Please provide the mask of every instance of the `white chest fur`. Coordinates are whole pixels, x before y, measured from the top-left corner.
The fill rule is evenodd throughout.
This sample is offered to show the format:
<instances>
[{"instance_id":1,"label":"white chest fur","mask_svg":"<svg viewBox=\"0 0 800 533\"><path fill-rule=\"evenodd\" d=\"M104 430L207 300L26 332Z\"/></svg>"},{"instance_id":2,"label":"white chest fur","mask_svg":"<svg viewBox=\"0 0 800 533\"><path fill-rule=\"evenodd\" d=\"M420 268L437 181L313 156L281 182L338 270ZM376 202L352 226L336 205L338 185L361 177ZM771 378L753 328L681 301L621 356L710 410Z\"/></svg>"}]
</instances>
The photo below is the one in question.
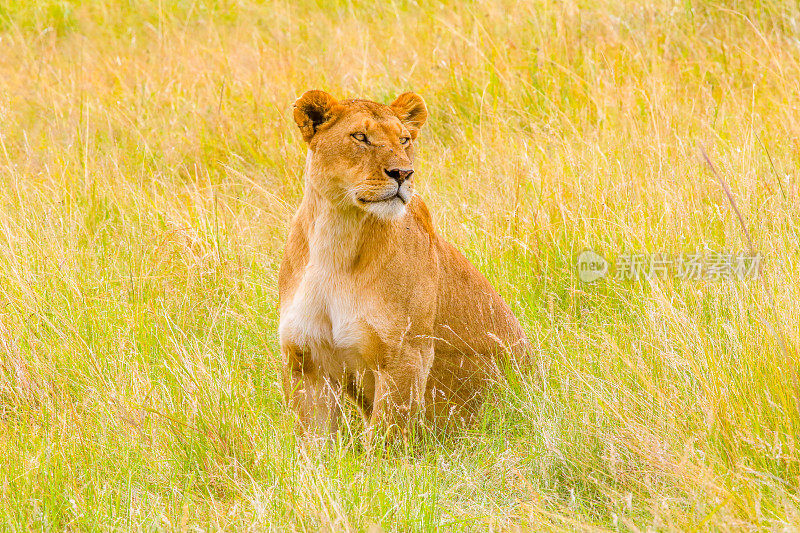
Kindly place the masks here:
<instances>
[{"instance_id":1,"label":"white chest fur","mask_svg":"<svg viewBox=\"0 0 800 533\"><path fill-rule=\"evenodd\" d=\"M358 356L360 346L364 344L366 317L363 301L359 301L358 290L344 266L350 263L355 252L355 237L360 221L335 218L324 212L316 220L308 236L309 248L309 261L304 270L299 283L290 300L282 303L279 330L281 344L290 343L320 360L316 362L332 371L355 370L363 365Z\"/></svg>"},{"instance_id":2,"label":"white chest fur","mask_svg":"<svg viewBox=\"0 0 800 533\"><path fill-rule=\"evenodd\" d=\"M346 281L316 265L309 265L291 301L282 307L279 331L281 342L290 342L303 349L331 348L351 348L358 343L359 337L358 325L361 319L352 290Z\"/></svg>"}]
</instances>

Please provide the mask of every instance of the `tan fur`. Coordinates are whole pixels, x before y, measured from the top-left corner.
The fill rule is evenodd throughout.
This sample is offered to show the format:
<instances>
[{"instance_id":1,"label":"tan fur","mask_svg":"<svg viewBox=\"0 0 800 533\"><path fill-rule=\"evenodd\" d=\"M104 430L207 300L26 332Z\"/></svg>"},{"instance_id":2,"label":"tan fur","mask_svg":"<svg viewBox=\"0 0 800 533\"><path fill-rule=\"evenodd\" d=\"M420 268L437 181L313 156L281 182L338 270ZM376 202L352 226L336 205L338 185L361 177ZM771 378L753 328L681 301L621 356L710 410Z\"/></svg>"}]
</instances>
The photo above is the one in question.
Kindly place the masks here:
<instances>
[{"instance_id":1,"label":"tan fur","mask_svg":"<svg viewBox=\"0 0 800 533\"><path fill-rule=\"evenodd\" d=\"M413 176L402 182L383 171L406 171L412 169L415 140L428 115L423 99L412 93L403 94L389 106L362 100L338 101L323 91L308 91L295 104L294 117L309 147L305 173L305 194L292 223L279 276L281 350L285 368L284 381L285 396L298 415L300 429L306 434L324 436L337 429L344 395L360 405L372 429L396 427L405 428L415 413L425 414L428 421L441 427L468 422L479 406L484 388L495 377L497 358L505 354L521 356L528 345L517 319L482 274L460 252L436 234L427 207L413 191Z\"/></svg>"}]
</instances>

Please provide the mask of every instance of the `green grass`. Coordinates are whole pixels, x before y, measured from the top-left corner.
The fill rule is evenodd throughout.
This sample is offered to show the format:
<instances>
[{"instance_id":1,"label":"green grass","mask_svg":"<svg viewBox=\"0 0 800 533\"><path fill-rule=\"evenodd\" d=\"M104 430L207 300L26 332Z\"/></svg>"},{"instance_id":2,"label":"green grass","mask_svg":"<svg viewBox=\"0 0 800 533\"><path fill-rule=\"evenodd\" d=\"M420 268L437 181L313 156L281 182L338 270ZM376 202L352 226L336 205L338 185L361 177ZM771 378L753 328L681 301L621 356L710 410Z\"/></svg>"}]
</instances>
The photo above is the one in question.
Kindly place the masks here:
<instances>
[{"instance_id":1,"label":"green grass","mask_svg":"<svg viewBox=\"0 0 800 533\"><path fill-rule=\"evenodd\" d=\"M798 370L800 98L800 8L793 2L658 2L648 7L629 1L420 3L410 2L76 2L5 2L0 8L0 518L3 530L366 530L375 525L387 530L789 530L800 526L800 428ZM424 96L431 114L422 136L415 176L440 230L484 272L517 312L539 358L534 373L498 386L477 427L450 443L427 438L413 447L368 454L359 446L360 423L353 414L336 447L321 453L299 450L278 384L276 273L289 220L301 196L305 148L290 115L294 99L310 88L386 101L408 89ZM743 232L719 183L699 155L704 146L730 188L759 252L775 304L759 280L687 281L665 276L654 280L579 282L574 258L587 247L612 259L639 251L747 250Z\"/></svg>"}]
</instances>

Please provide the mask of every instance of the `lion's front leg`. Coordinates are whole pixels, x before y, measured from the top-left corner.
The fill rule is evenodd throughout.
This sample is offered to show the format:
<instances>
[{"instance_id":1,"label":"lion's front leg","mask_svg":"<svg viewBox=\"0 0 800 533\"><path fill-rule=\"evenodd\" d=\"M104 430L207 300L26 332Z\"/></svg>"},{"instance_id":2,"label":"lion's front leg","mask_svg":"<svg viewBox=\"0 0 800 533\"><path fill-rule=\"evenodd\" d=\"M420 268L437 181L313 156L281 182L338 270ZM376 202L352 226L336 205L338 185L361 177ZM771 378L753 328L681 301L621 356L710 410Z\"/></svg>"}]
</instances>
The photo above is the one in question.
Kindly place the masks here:
<instances>
[{"instance_id":1,"label":"lion's front leg","mask_svg":"<svg viewBox=\"0 0 800 533\"><path fill-rule=\"evenodd\" d=\"M383 435L390 436L398 432L405 437L416 423L421 422L425 414L424 398L428 376L433 360L433 346L413 347L409 346L401 348L399 357L382 365L374 372L375 384L371 415L369 423L368 439Z\"/></svg>"},{"instance_id":2,"label":"lion's front leg","mask_svg":"<svg viewBox=\"0 0 800 533\"><path fill-rule=\"evenodd\" d=\"M309 354L293 347L283 347L282 352L284 366L283 381L285 400L292 408L297 418L297 429L301 436L313 440L325 440L331 438L338 429L341 415L340 381L325 375Z\"/></svg>"}]
</instances>

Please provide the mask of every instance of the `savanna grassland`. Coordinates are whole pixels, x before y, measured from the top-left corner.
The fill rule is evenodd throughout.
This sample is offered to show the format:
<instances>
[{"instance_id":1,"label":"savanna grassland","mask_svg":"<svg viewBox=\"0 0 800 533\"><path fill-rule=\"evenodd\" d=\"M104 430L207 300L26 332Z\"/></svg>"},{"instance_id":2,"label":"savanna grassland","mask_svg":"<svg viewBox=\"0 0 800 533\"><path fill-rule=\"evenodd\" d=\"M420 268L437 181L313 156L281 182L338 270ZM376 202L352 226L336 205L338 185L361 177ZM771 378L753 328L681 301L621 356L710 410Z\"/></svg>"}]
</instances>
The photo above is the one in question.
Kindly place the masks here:
<instances>
[{"instance_id":1,"label":"savanna grassland","mask_svg":"<svg viewBox=\"0 0 800 533\"><path fill-rule=\"evenodd\" d=\"M3 530L543 530L793 530L800 525L800 387L798 383L800 224L800 4L788 1L720 1L451 2L45 1L4 0L0 5L0 518ZM498 385L476 428L448 443L427 439L410 448L364 453L354 412L336 447L307 453L298 449L279 386L276 275L290 218L301 197L305 147L291 117L293 100L309 88L387 102L408 89L425 97L431 115L419 141L415 180L441 231L485 273L518 314L536 352L535 370ZM610 276L589 285L576 278L575 258L588 247L612 260L628 253L752 252L763 254L760 279L682 279L671 273L631 281ZM701 155L703 148L719 173L716 177Z\"/></svg>"}]
</instances>

